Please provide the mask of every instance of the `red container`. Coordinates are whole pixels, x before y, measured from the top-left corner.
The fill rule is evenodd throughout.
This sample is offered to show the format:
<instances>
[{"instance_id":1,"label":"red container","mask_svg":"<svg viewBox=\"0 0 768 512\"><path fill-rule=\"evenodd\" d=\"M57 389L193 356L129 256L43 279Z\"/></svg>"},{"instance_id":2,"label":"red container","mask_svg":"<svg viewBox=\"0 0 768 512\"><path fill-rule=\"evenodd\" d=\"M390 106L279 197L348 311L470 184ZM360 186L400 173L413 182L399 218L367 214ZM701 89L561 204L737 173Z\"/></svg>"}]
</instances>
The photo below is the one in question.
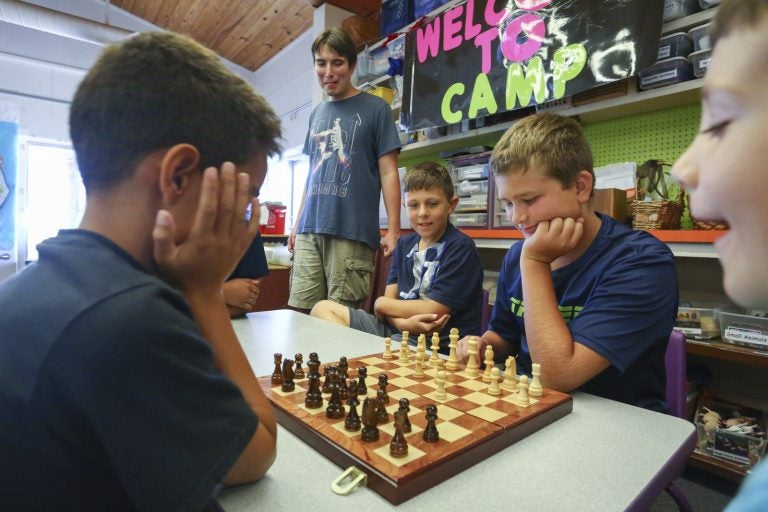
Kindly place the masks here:
<instances>
[{"instance_id":1,"label":"red container","mask_svg":"<svg viewBox=\"0 0 768 512\"><path fill-rule=\"evenodd\" d=\"M269 214L266 224L261 226L261 234L284 234L285 230L285 226L286 206L266 203Z\"/></svg>"}]
</instances>

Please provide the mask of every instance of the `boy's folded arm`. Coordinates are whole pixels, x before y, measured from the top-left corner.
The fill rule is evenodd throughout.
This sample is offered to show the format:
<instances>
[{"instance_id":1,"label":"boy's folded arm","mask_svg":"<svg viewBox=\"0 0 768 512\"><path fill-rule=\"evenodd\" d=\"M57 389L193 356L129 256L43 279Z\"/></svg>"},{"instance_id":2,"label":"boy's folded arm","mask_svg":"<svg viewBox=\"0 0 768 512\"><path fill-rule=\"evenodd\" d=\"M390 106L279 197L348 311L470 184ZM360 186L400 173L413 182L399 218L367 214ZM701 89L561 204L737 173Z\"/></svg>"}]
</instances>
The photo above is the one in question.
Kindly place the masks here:
<instances>
[{"instance_id":1,"label":"boy's folded arm","mask_svg":"<svg viewBox=\"0 0 768 512\"><path fill-rule=\"evenodd\" d=\"M374 307L376 314L388 317L407 318L419 314L434 314L440 316L447 314L451 314L451 308L439 302L426 298L407 300L396 299L384 296L377 299Z\"/></svg>"}]
</instances>

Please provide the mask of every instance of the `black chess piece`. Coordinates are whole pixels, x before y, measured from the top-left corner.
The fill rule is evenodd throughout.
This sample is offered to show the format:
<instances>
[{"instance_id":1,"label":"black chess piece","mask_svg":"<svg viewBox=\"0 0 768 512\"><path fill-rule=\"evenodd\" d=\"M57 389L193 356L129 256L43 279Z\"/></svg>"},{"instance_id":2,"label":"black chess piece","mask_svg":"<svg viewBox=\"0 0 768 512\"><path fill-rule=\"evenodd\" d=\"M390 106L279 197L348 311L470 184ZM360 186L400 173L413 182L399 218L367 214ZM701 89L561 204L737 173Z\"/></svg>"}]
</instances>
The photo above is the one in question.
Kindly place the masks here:
<instances>
[{"instance_id":1,"label":"black chess piece","mask_svg":"<svg viewBox=\"0 0 768 512\"><path fill-rule=\"evenodd\" d=\"M347 379L345 376L345 373L339 368L339 388L340 400L345 401L349 399Z\"/></svg>"},{"instance_id":2,"label":"black chess piece","mask_svg":"<svg viewBox=\"0 0 768 512\"><path fill-rule=\"evenodd\" d=\"M408 417L408 413L410 410L409 404L409 400L404 397L399 400L399 407L397 412L403 412L403 426L402 428L404 433L408 433L412 432L412 426L410 421Z\"/></svg>"},{"instance_id":3,"label":"black chess piece","mask_svg":"<svg viewBox=\"0 0 768 512\"><path fill-rule=\"evenodd\" d=\"M431 443L439 441L439 433L436 427L435 422L437 418L437 408L434 404L430 404L426 406L426 414L427 424L425 429L423 433L423 440L426 442Z\"/></svg>"},{"instance_id":4,"label":"black chess piece","mask_svg":"<svg viewBox=\"0 0 768 512\"><path fill-rule=\"evenodd\" d=\"M378 418L377 410L378 402L377 400L372 400L366 397L364 400L362 408L362 422L363 426L361 436L362 441L367 442L377 441L379 439Z\"/></svg>"},{"instance_id":5,"label":"black chess piece","mask_svg":"<svg viewBox=\"0 0 768 512\"><path fill-rule=\"evenodd\" d=\"M315 409L320 408L323 404L323 399L320 387L320 375L318 370L320 363L316 358L314 360L310 355L310 359L307 365L308 367L308 389L305 400L305 406L310 409Z\"/></svg>"},{"instance_id":6,"label":"black chess piece","mask_svg":"<svg viewBox=\"0 0 768 512\"><path fill-rule=\"evenodd\" d=\"M340 418L345 415L345 409L340 399L338 382L339 376L338 369L335 367L331 367L328 371L328 380L330 380L329 387L331 390L331 394L326 411L326 417L334 419Z\"/></svg>"},{"instance_id":7,"label":"black chess piece","mask_svg":"<svg viewBox=\"0 0 768 512\"><path fill-rule=\"evenodd\" d=\"M292 392L295 388L294 377L293 364L293 360L287 358L283 361L282 370L282 381L281 390L284 392Z\"/></svg>"},{"instance_id":8,"label":"black chess piece","mask_svg":"<svg viewBox=\"0 0 768 512\"><path fill-rule=\"evenodd\" d=\"M390 399L387 392L388 380L388 376L383 373L379 375L378 380L379 386L379 390L383 392L385 404L390 404Z\"/></svg>"},{"instance_id":9,"label":"black chess piece","mask_svg":"<svg viewBox=\"0 0 768 512\"><path fill-rule=\"evenodd\" d=\"M295 368L294 373L296 379L301 379L305 378L305 373L302 367L303 356L300 352L295 355Z\"/></svg>"},{"instance_id":10,"label":"black chess piece","mask_svg":"<svg viewBox=\"0 0 768 512\"><path fill-rule=\"evenodd\" d=\"M344 425L346 430L351 432L360 430L361 426L361 420L357 412L357 406L359 403L357 392L357 384L355 380L351 380L348 387L349 395L347 402L349 406L349 411L345 419Z\"/></svg>"},{"instance_id":11,"label":"black chess piece","mask_svg":"<svg viewBox=\"0 0 768 512\"><path fill-rule=\"evenodd\" d=\"M402 458L407 456L408 452L408 445L403 428L404 422L407 415L404 411L399 410L395 412L395 432L390 444L390 456L397 458Z\"/></svg>"},{"instance_id":12,"label":"black chess piece","mask_svg":"<svg viewBox=\"0 0 768 512\"><path fill-rule=\"evenodd\" d=\"M274 353L274 360L275 368L271 377L271 385L274 386L282 384L282 353Z\"/></svg>"},{"instance_id":13,"label":"black chess piece","mask_svg":"<svg viewBox=\"0 0 768 512\"><path fill-rule=\"evenodd\" d=\"M339 361L338 366L342 381L348 379L348 369L349 367L347 357L343 356L339 358Z\"/></svg>"},{"instance_id":14,"label":"black chess piece","mask_svg":"<svg viewBox=\"0 0 768 512\"><path fill-rule=\"evenodd\" d=\"M389 421L389 414L386 408L386 402L384 394L381 389L377 391L377 395L376 399L377 403L377 411L378 423L383 425Z\"/></svg>"},{"instance_id":15,"label":"black chess piece","mask_svg":"<svg viewBox=\"0 0 768 512\"><path fill-rule=\"evenodd\" d=\"M323 380L321 389L322 393L330 393L331 390L329 386L329 371L330 365L325 365L323 368Z\"/></svg>"},{"instance_id":16,"label":"black chess piece","mask_svg":"<svg viewBox=\"0 0 768 512\"><path fill-rule=\"evenodd\" d=\"M363 366L358 369L358 395L365 396L367 395L367 387L366 383L367 373L367 368Z\"/></svg>"}]
</instances>

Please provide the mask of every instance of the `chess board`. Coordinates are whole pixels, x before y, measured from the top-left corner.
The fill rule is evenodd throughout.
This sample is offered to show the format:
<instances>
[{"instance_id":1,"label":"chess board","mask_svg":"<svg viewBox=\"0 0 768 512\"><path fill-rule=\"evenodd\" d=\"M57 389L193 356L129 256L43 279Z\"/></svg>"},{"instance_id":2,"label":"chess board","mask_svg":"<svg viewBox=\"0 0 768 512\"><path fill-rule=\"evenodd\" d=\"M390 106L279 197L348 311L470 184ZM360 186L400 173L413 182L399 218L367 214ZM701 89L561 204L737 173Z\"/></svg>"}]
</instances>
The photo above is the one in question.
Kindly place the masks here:
<instances>
[{"instance_id":1,"label":"chess board","mask_svg":"<svg viewBox=\"0 0 768 512\"><path fill-rule=\"evenodd\" d=\"M358 378L357 368L367 367L367 396L374 399L378 388L378 377L383 372L387 374L390 422L378 426L381 438L374 442L362 442L360 432L347 432L344 427L344 418L328 419L325 412L329 394L324 394L325 404L319 409L307 409L304 404L308 383L307 379L296 379L294 392L283 392L280 385L272 386L270 376L260 377L259 382L275 408L278 422L343 469L355 466L367 474L367 486L394 504L399 504L443 481L566 415L572 410L572 400L569 395L545 388L542 396L531 398L531 404L523 407L513 403L513 393L503 390L500 396L487 394L488 385L481 377L469 378L461 365L457 372L446 371L446 400L436 400L435 367L426 367L424 379L414 378L415 353L411 352L408 364L399 362L397 358L385 360L380 353L349 360L349 379ZM407 457L397 459L389 454L389 445L394 433L393 413L398 409L398 400L404 397L410 400L409 417L413 431L405 435L409 445ZM437 428L441 439L435 443L427 443L421 438L426 425L425 409L428 404L436 404L438 412ZM324 362L320 353L321 367L337 362ZM363 396L357 409L361 413Z\"/></svg>"}]
</instances>

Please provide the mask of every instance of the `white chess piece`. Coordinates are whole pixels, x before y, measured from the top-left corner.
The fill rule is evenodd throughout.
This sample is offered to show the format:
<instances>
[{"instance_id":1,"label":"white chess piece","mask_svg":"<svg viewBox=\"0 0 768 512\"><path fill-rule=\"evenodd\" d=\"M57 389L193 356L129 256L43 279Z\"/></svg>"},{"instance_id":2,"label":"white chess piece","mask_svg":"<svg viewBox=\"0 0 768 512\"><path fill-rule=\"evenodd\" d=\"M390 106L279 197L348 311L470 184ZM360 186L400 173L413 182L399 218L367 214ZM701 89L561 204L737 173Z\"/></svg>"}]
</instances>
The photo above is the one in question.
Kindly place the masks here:
<instances>
[{"instance_id":1,"label":"white chess piece","mask_svg":"<svg viewBox=\"0 0 768 512\"><path fill-rule=\"evenodd\" d=\"M491 371L494 366L494 354L492 346L489 344L486 345L485 354L484 364L485 366L482 378L484 382L491 382Z\"/></svg>"},{"instance_id":2,"label":"white chess piece","mask_svg":"<svg viewBox=\"0 0 768 512\"><path fill-rule=\"evenodd\" d=\"M515 398L515 403L522 406L526 406L530 405L530 402L528 394L528 379L527 375L521 375L518 384L518 392Z\"/></svg>"},{"instance_id":3,"label":"white chess piece","mask_svg":"<svg viewBox=\"0 0 768 512\"><path fill-rule=\"evenodd\" d=\"M450 342L449 346L450 348L449 357L445 367L447 370L452 372L458 370L459 364L457 354L457 348L459 336L457 327L450 330L449 338Z\"/></svg>"},{"instance_id":4,"label":"white chess piece","mask_svg":"<svg viewBox=\"0 0 768 512\"><path fill-rule=\"evenodd\" d=\"M501 394L501 389L499 384L500 374L500 370L494 366L491 371L489 379L490 381L490 385L487 392L491 395L496 396Z\"/></svg>"},{"instance_id":5,"label":"white chess piece","mask_svg":"<svg viewBox=\"0 0 768 512\"><path fill-rule=\"evenodd\" d=\"M441 370L437 372L435 380L436 385L435 398L438 400L447 400L447 395L445 386L446 380L446 376L445 372Z\"/></svg>"},{"instance_id":6,"label":"white chess piece","mask_svg":"<svg viewBox=\"0 0 768 512\"><path fill-rule=\"evenodd\" d=\"M408 364L409 360L409 355L408 340L407 338L403 338L400 343L400 346L398 363L403 364Z\"/></svg>"},{"instance_id":7,"label":"white chess piece","mask_svg":"<svg viewBox=\"0 0 768 512\"><path fill-rule=\"evenodd\" d=\"M384 340L385 348L384 352L382 356L385 359L393 359L393 355L391 349L391 338L386 336Z\"/></svg>"},{"instance_id":8,"label":"white chess piece","mask_svg":"<svg viewBox=\"0 0 768 512\"><path fill-rule=\"evenodd\" d=\"M419 379L424 378L425 375L423 365L424 367L424 354L417 352L416 357L415 371L412 377Z\"/></svg>"},{"instance_id":9,"label":"white chess piece","mask_svg":"<svg viewBox=\"0 0 768 512\"><path fill-rule=\"evenodd\" d=\"M517 393L517 387L516 362L514 356L509 356L505 363L504 379L501 385L501 388L506 391L513 393Z\"/></svg>"},{"instance_id":10,"label":"white chess piece","mask_svg":"<svg viewBox=\"0 0 768 512\"><path fill-rule=\"evenodd\" d=\"M433 332L431 339L431 353L429 363L432 366L436 366L438 361L440 360L439 355L439 335L437 332Z\"/></svg>"},{"instance_id":11,"label":"white chess piece","mask_svg":"<svg viewBox=\"0 0 768 512\"><path fill-rule=\"evenodd\" d=\"M536 396L534 397L542 396L543 392L543 388L540 381L541 365L538 363L532 363L532 379L528 388L528 392L530 396Z\"/></svg>"},{"instance_id":12,"label":"white chess piece","mask_svg":"<svg viewBox=\"0 0 768 512\"><path fill-rule=\"evenodd\" d=\"M479 370L478 347L478 336L470 336L468 342L468 361L465 370L465 372L469 378L477 378L480 374Z\"/></svg>"}]
</instances>

